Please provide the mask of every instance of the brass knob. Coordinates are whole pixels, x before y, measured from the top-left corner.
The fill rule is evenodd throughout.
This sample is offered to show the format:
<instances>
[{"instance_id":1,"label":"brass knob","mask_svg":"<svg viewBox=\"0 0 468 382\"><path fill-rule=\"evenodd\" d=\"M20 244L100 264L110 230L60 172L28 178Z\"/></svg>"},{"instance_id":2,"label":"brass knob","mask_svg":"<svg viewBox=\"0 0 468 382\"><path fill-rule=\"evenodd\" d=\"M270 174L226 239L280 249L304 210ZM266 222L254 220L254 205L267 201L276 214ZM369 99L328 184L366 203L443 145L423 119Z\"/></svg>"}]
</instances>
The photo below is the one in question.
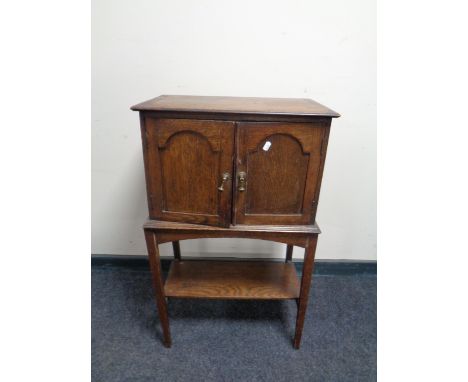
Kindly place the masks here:
<instances>
[{"instance_id":1,"label":"brass knob","mask_svg":"<svg viewBox=\"0 0 468 382\"><path fill-rule=\"evenodd\" d=\"M230 179L230 174L226 172L222 174L222 178L220 186L218 188L219 191L224 191L224 182Z\"/></svg>"},{"instance_id":2,"label":"brass knob","mask_svg":"<svg viewBox=\"0 0 468 382\"><path fill-rule=\"evenodd\" d=\"M246 177L246 173L244 172L239 172L238 177L238 191L242 192L245 191Z\"/></svg>"}]
</instances>

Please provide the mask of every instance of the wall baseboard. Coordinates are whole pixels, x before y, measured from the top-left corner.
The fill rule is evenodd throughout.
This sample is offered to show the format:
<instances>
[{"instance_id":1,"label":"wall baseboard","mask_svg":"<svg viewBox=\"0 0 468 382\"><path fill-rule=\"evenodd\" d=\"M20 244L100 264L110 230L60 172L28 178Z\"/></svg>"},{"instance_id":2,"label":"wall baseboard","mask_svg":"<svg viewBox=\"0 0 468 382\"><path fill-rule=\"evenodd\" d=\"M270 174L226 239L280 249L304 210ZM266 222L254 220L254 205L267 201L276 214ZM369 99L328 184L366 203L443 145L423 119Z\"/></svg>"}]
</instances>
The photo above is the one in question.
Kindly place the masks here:
<instances>
[{"instance_id":1,"label":"wall baseboard","mask_svg":"<svg viewBox=\"0 0 468 382\"><path fill-rule=\"evenodd\" d=\"M377 261L370 261L330 260L315 260L314 274L323 275L377 275ZM149 270L148 260L146 256L112 255L91 255L91 267L118 267L145 270ZM217 258L209 257L186 258L189 260L217 260L232 261L236 260L249 261L264 261L267 259L251 258L245 258L221 257ZM173 258L171 257L161 257L161 263L163 271L167 271ZM297 271L301 274L303 265L303 261L294 261ZM268 261L281 261L281 259L268 259Z\"/></svg>"}]
</instances>

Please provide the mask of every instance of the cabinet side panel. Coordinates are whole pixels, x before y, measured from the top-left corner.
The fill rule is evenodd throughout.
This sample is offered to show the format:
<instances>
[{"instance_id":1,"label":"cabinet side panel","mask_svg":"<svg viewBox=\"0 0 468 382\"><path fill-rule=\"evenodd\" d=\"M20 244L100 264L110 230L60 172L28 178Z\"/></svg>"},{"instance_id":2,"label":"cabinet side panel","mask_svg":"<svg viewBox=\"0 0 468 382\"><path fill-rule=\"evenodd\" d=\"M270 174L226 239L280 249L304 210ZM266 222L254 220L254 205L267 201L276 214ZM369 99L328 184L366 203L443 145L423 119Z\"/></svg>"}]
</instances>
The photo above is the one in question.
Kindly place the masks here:
<instances>
[{"instance_id":1,"label":"cabinet side panel","mask_svg":"<svg viewBox=\"0 0 468 382\"><path fill-rule=\"evenodd\" d=\"M320 194L323 175L324 170L327 151L331 124L331 118L323 124L325 125L323 132L323 137L321 149L321 158L318 172L317 181L314 194L314 201L312 205L311 221L310 222L314 224L317 211L319 198Z\"/></svg>"},{"instance_id":2,"label":"cabinet side panel","mask_svg":"<svg viewBox=\"0 0 468 382\"><path fill-rule=\"evenodd\" d=\"M142 146L143 156L145 176L145 180L147 200L149 213L151 217L151 212L153 208L152 205L152 201L150 197L151 192L149 183L150 181L149 169L148 152L147 147L148 149L148 142L145 123L145 118L142 112L139 113Z\"/></svg>"}]
</instances>

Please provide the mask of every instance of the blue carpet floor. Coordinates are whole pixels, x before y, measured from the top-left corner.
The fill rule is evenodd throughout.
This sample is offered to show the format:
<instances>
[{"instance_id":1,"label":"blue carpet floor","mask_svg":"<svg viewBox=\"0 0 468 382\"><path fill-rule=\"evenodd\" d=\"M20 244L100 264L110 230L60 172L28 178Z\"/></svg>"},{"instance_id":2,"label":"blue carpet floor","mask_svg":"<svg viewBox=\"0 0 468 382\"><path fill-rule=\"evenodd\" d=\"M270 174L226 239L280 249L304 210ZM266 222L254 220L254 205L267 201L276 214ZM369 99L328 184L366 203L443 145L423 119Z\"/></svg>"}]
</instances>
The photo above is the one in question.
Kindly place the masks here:
<instances>
[{"instance_id":1,"label":"blue carpet floor","mask_svg":"<svg viewBox=\"0 0 468 382\"><path fill-rule=\"evenodd\" d=\"M292 344L297 306L294 301L259 301L169 300L169 311L173 345L170 349L163 347L149 271L144 268L132 268L109 266L92 266L92 382L146 381L240 381L376 381L376 276L367 274L357 275L314 275L309 304L300 350L293 349Z\"/></svg>"}]
</instances>

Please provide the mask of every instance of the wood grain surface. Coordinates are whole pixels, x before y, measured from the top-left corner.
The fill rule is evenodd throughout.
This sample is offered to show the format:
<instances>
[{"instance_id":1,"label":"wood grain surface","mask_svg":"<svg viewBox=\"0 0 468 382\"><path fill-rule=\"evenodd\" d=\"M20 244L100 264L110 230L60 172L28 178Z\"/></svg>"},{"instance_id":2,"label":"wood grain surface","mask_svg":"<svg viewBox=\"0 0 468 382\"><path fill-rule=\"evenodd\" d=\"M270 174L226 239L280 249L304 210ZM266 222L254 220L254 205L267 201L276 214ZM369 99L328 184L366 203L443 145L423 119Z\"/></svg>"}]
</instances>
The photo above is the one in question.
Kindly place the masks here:
<instances>
[{"instance_id":1,"label":"wood grain surface","mask_svg":"<svg viewBox=\"0 0 468 382\"><path fill-rule=\"evenodd\" d=\"M150 214L152 218L183 222L228 226L231 221L231 185L233 161L234 139L234 122L174 119L145 118L143 126L144 132L145 155L147 183L150 203ZM223 173L228 173L231 177L224 182L225 191L221 192L218 189Z\"/></svg>"},{"instance_id":2,"label":"wood grain surface","mask_svg":"<svg viewBox=\"0 0 468 382\"><path fill-rule=\"evenodd\" d=\"M276 98L242 97L191 96L185 95L163 95L133 106L130 109L140 111L170 111L193 112L236 113L234 114L266 114L316 116L339 117L340 114L317 102L310 99Z\"/></svg>"},{"instance_id":3,"label":"wood grain surface","mask_svg":"<svg viewBox=\"0 0 468 382\"><path fill-rule=\"evenodd\" d=\"M234 224L309 224L315 221L315 205L319 202L315 198L323 155L321 146L329 126L325 123L264 123L240 122L237 128L237 136L236 175L240 172L246 173L246 188L244 192L239 192L239 180L236 176L236 191L234 195Z\"/></svg>"},{"instance_id":4,"label":"wood grain surface","mask_svg":"<svg viewBox=\"0 0 468 382\"><path fill-rule=\"evenodd\" d=\"M183 223L155 220L149 219L144 224L144 228L156 230L160 232L176 231L197 232L221 232L225 233L230 232L251 232L288 233L311 234L320 234L321 231L317 223L306 225L242 225L244 224L232 225L227 228L213 226Z\"/></svg>"},{"instance_id":5,"label":"wood grain surface","mask_svg":"<svg viewBox=\"0 0 468 382\"><path fill-rule=\"evenodd\" d=\"M165 295L169 297L192 298L230 299L295 299L299 297L300 288L294 265L290 263L262 262L248 262L183 260L185 261L173 261L164 287Z\"/></svg>"}]
</instances>

